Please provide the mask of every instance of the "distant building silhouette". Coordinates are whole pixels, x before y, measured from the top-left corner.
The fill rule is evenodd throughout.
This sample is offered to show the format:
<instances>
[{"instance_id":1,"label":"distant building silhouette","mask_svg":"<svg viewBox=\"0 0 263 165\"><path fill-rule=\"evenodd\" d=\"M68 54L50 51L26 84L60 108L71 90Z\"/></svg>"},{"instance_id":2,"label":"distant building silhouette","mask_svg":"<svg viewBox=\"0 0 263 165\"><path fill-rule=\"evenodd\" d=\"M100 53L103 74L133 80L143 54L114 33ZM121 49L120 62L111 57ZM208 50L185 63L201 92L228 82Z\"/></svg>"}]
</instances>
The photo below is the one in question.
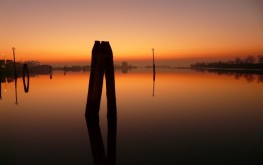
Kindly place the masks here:
<instances>
[{"instance_id":1,"label":"distant building silhouette","mask_svg":"<svg viewBox=\"0 0 263 165\"><path fill-rule=\"evenodd\" d=\"M123 63L122 61L122 73L127 73L128 71L128 64L125 60Z\"/></svg>"}]
</instances>

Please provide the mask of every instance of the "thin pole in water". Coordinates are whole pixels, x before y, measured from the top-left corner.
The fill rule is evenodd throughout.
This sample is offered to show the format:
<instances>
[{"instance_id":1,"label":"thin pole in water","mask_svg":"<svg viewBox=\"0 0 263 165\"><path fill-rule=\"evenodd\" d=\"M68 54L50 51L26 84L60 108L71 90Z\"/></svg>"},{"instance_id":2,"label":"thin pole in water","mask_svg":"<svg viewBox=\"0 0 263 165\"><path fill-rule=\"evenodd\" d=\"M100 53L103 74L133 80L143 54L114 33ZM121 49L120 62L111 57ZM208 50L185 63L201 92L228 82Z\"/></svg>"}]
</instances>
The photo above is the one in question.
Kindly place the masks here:
<instances>
[{"instance_id":1,"label":"thin pole in water","mask_svg":"<svg viewBox=\"0 0 263 165\"><path fill-rule=\"evenodd\" d=\"M12 50L13 50L13 54L14 64L14 73L15 79L17 77L16 66L15 53L15 47L13 47Z\"/></svg>"},{"instance_id":2,"label":"thin pole in water","mask_svg":"<svg viewBox=\"0 0 263 165\"><path fill-rule=\"evenodd\" d=\"M154 51L156 49L152 49L153 55L153 73L154 77L153 77L155 81L155 75L156 69L155 68L155 64Z\"/></svg>"},{"instance_id":3,"label":"thin pole in water","mask_svg":"<svg viewBox=\"0 0 263 165\"><path fill-rule=\"evenodd\" d=\"M13 52L14 66L14 71L15 85L15 92L16 100L15 104L17 105L18 104L17 93L17 74L16 67L15 54L15 47L12 48Z\"/></svg>"}]
</instances>

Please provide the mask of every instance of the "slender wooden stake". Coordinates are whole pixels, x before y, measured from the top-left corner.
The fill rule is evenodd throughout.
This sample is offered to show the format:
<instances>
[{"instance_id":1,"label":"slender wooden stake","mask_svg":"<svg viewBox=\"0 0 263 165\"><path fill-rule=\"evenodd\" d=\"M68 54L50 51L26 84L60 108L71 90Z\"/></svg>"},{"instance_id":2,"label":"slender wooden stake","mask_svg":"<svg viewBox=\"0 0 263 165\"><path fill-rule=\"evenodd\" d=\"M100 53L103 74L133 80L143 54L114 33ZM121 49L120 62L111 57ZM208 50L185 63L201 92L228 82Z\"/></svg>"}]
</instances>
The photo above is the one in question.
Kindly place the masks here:
<instances>
[{"instance_id":1,"label":"slender wooden stake","mask_svg":"<svg viewBox=\"0 0 263 165\"><path fill-rule=\"evenodd\" d=\"M113 55L111 47L109 43L110 42L106 42L105 44L105 48L104 52L106 55L106 64L105 68L106 86L107 104L107 116L111 118L115 118L117 115L116 100L115 83L114 66L113 59Z\"/></svg>"},{"instance_id":2,"label":"slender wooden stake","mask_svg":"<svg viewBox=\"0 0 263 165\"><path fill-rule=\"evenodd\" d=\"M103 46L103 43L100 44L100 42L96 40L92 51L91 74L90 72L89 88L87 101L86 110L86 117L97 118L99 117L99 113L101 97L103 84L103 78L105 65L105 61L104 56L101 52L103 52L101 50Z\"/></svg>"},{"instance_id":3,"label":"slender wooden stake","mask_svg":"<svg viewBox=\"0 0 263 165\"><path fill-rule=\"evenodd\" d=\"M97 61L97 57L99 53L100 49L100 41L95 41L92 51L91 67L90 77L89 82L88 97L87 104L90 104L90 100L93 89L94 78L94 74L96 67Z\"/></svg>"}]
</instances>

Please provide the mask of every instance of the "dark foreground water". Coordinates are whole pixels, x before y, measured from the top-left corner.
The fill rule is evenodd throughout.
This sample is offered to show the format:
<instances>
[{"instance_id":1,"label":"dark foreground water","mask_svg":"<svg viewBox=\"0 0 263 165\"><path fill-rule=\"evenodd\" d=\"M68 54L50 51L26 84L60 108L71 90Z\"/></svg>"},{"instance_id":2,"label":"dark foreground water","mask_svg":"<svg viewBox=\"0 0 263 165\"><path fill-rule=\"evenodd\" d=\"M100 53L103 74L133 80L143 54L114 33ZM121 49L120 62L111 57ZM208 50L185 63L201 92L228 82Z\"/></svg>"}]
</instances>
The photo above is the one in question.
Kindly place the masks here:
<instances>
[{"instance_id":1,"label":"dark foreground water","mask_svg":"<svg viewBox=\"0 0 263 165\"><path fill-rule=\"evenodd\" d=\"M47 75L42 75L30 78L29 92L25 93L22 78L17 79L17 96L15 85L12 79L6 80L2 76L0 108L0 165L16 165L24 164L31 165L61 164L92 165L96 159L104 159L114 164L115 158L118 165L154 164L202 164L206 163L215 164L234 164L238 162L242 164L253 164L260 163L262 154L263 124L263 80L261 76L253 75L219 75L215 73L201 73L189 70L157 71L155 83L151 71L134 71L124 74L120 72L115 72L118 117L116 127L116 137L110 135L112 129L108 129L106 113L106 100L105 87L103 91L100 114L100 123L88 131L88 126L84 117L88 90L89 72L68 73L54 72L52 79ZM98 149L95 154L91 147L100 147L103 140L104 150ZM96 140L102 138L102 141Z\"/></svg>"}]
</instances>

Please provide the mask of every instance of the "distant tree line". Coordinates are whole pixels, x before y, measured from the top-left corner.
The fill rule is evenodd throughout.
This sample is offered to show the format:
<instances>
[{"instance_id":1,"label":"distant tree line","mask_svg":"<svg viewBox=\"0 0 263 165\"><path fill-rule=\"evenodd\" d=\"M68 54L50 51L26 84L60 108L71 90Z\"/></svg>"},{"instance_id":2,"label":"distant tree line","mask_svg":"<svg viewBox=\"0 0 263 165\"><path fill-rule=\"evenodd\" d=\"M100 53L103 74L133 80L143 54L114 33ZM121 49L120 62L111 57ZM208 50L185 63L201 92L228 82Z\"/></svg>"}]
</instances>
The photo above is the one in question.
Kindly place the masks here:
<instances>
[{"instance_id":1,"label":"distant tree line","mask_svg":"<svg viewBox=\"0 0 263 165\"><path fill-rule=\"evenodd\" d=\"M213 62L207 63L201 62L203 63L196 63L191 65L192 68L229 68L246 69L263 69L263 55L260 55L256 58L253 56L250 55L243 59L242 59L239 57L235 58L234 60L230 60L226 62L222 61Z\"/></svg>"}]
</instances>

